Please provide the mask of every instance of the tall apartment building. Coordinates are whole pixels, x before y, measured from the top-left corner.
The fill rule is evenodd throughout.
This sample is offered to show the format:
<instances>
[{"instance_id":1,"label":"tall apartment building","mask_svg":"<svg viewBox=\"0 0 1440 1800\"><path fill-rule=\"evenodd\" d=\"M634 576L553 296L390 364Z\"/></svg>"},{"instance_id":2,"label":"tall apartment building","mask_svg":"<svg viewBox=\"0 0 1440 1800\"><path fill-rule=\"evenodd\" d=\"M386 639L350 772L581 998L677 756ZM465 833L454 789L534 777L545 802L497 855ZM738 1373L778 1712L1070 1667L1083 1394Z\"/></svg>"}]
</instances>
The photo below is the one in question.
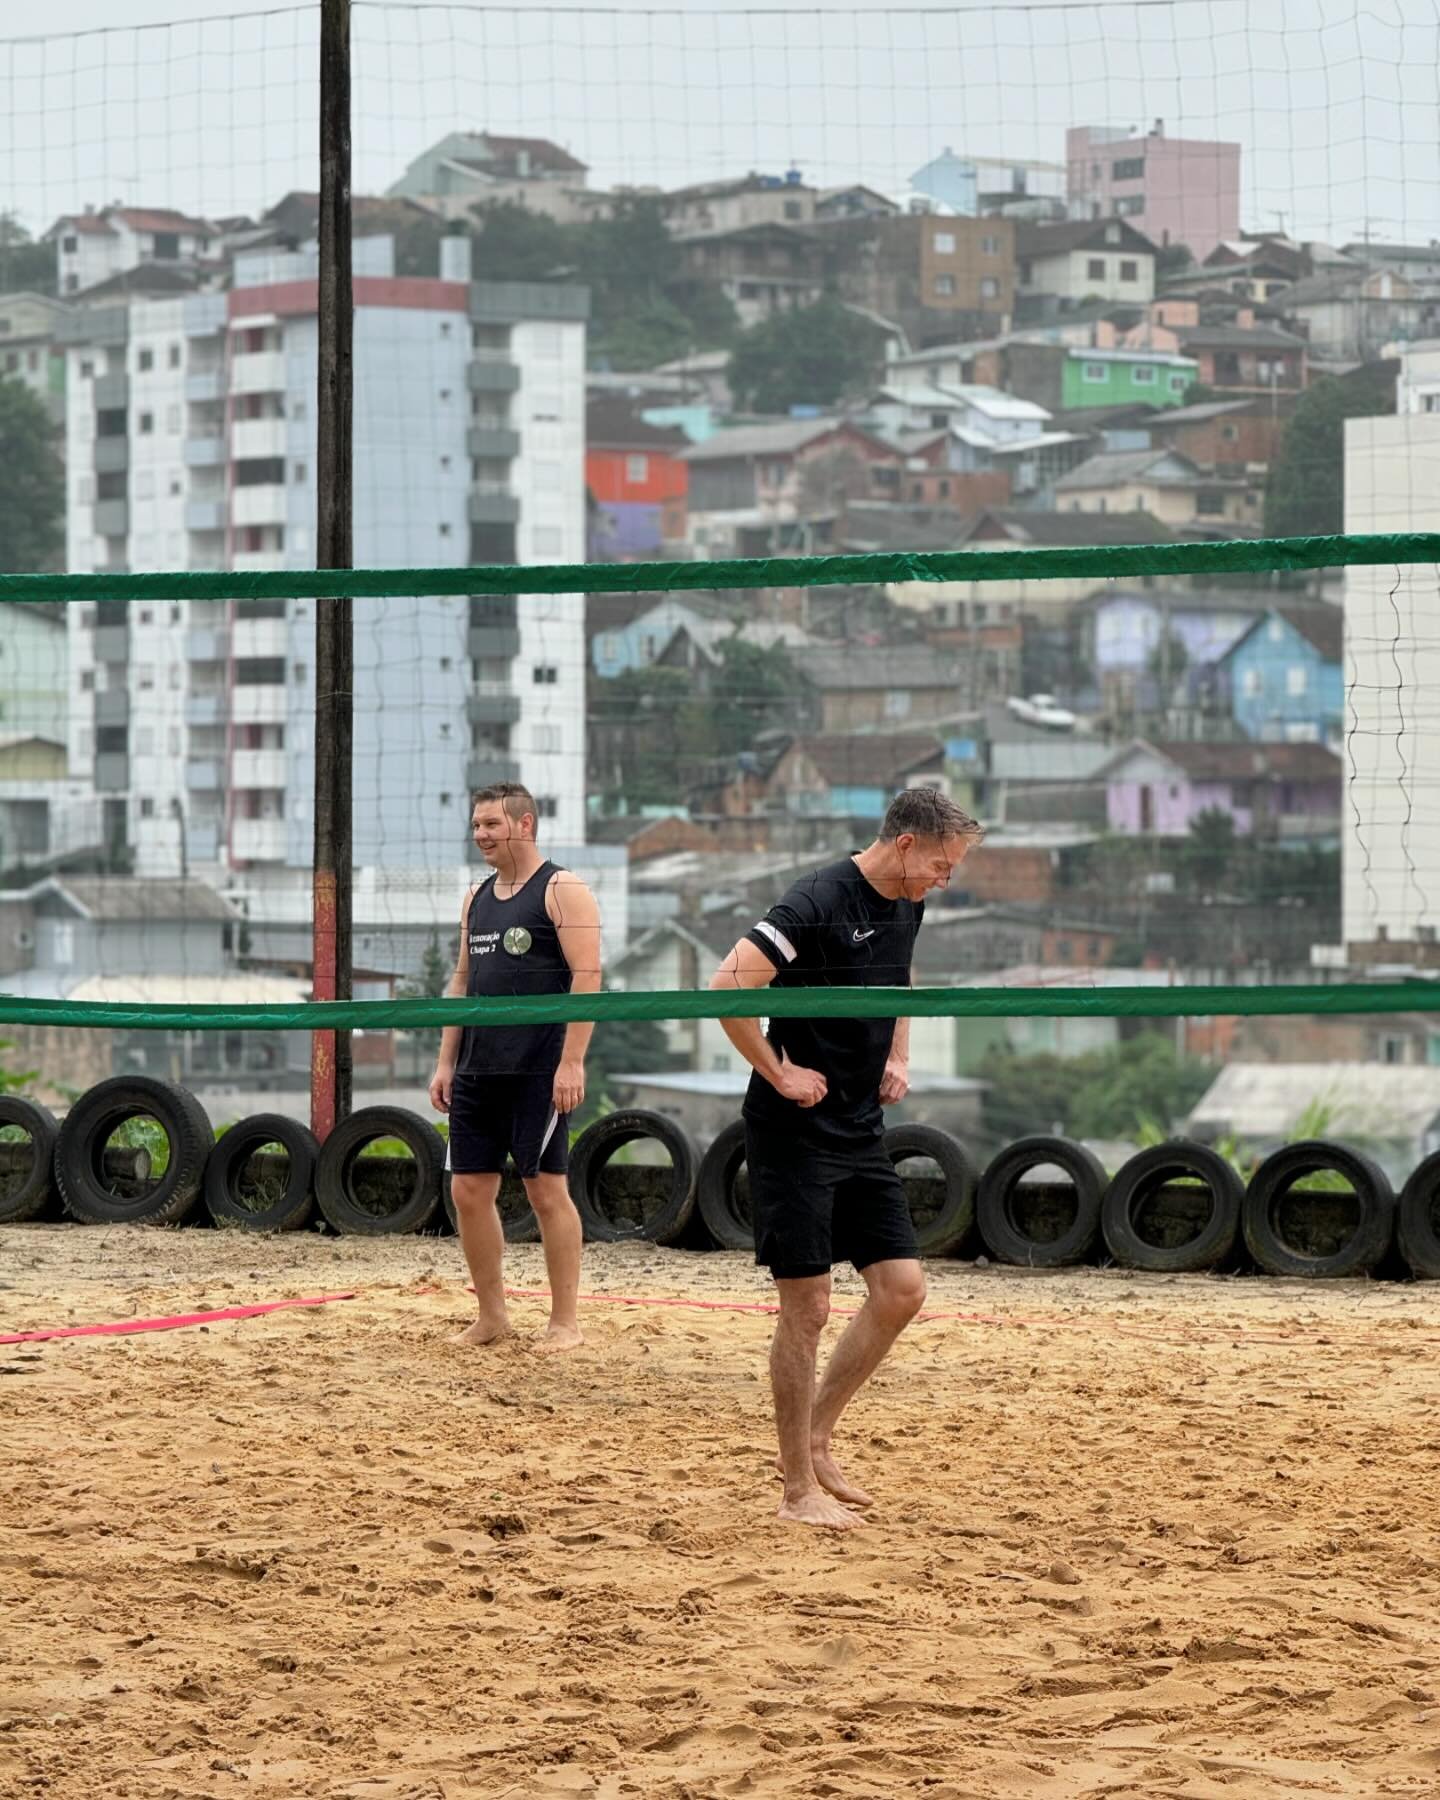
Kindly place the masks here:
<instances>
[{"instance_id":1,"label":"tall apartment building","mask_svg":"<svg viewBox=\"0 0 1440 1800\"><path fill-rule=\"evenodd\" d=\"M1166 137L1162 120L1156 120L1149 134L1141 136L1105 127L1074 127L1066 131L1068 205L1072 218L1122 218L1158 246L1186 244L1198 264L1221 242L1239 237L1241 147L1238 143Z\"/></svg>"},{"instance_id":2,"label":"tall apartment building","mask_svg":"<svg viewBox=\"0 0 1440 1800\"><path fill-rule=\"evenodd\" d=\"M314 568L317 291L314 251L237 255L230 290L80 309L68 323L69 567L76 571L183 569L252 571ZM583 288L470 281L467 239L446 239L440 278L395 278L391 239L376 236L355 243L355 560L358 566L423 567L486 562L580 562L584 555L584 344L588 297ZM94 701L71 712L71 771L90 771L105 800L109 839L129 845L137 874L176 874L182 866L253 873L309 870L312 860L314 604L303 599L216 599L72 607L72 684ZM470 787L523 772L540 800L551 842L582 843L584 835L583 596L359 600L355 604L354 863L412 869L465 858Z\"/></svg>"},{"instance_id":3,"label":"tall apartment building","mask_svg":"<svg viewBox=\"0 0 1440 1800\"><path fill-rule=\"evenodd\" d=\"M1440 964L1440 791L1432 778L1440 751L1440 722L1427 699L1440 681L1440 647L1433 625L1436 572L1432 565L1383 566L1345 569L1344 755L1346 760L1342 847L1343 936L1350 962ZM1440 340L1422 340L1406 347L1400 359L1395 416L1352 418L1345 423L1345 531L1358 534L1440 530Z\"/></svg>"}]
</instances>

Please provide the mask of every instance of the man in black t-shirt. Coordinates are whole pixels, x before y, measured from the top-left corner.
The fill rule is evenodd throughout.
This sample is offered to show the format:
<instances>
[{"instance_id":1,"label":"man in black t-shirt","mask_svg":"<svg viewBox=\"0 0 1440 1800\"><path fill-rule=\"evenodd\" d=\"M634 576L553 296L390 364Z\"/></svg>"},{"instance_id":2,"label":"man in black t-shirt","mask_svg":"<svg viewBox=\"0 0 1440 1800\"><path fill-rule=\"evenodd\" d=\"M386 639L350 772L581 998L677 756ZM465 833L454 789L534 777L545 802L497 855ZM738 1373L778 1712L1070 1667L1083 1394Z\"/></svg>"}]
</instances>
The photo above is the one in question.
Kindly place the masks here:
<instances>
[{"instance_id":1,"label":"man in black t-shirt","mask_svg":"<svg viewBox=\"0 0 1440 1800\"><path fill-rule=\"evenodd\" d=\"M743 1109L757 1260L771 1269L781 1305L770 1361L785 1489L780 1518L839 1530L853 1528L870 1497L843 1477L831 1454L831 1436L840 1414L923 1303L925 1288L915 1235L901 1184L882 1146L883 1106L903 1099L908 1087L908 1019L772 1019L766 1034L755 1019L722 1020L726 1035L754 1069ZM712 980L710 987L907 986L926 893L945 884L983 833L979 825L944 795L921 787L893 799L874 844L799 880L737 944ZM818 1339L829 1314L832 1265L849 1259L865 1279L867 1300L838 1343L817 1390Z\"/></svg>"}]
</instances>

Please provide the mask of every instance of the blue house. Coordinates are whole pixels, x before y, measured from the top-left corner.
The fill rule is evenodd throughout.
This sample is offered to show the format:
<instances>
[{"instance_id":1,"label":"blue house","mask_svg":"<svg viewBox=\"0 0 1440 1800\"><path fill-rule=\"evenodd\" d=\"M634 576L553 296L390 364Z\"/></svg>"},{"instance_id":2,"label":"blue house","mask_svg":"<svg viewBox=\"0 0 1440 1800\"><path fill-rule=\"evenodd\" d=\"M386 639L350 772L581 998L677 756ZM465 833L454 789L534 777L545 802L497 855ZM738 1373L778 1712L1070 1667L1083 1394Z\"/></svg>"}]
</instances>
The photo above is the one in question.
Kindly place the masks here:
<instances>
[{"instance_id":1,"label":"blue house","mask_svg":"<svg viewBox=\"0 0 1440 1800\"><path fill-rule=\"evenodd\" d=\"M1343 615L1341 607L1321 602L1275 605L1253 624L1219 660L1218 667L1228 692L1232 717L1249 738L1259 741L1337 744L1343 732Z\"/></svg>"}]
</instances>

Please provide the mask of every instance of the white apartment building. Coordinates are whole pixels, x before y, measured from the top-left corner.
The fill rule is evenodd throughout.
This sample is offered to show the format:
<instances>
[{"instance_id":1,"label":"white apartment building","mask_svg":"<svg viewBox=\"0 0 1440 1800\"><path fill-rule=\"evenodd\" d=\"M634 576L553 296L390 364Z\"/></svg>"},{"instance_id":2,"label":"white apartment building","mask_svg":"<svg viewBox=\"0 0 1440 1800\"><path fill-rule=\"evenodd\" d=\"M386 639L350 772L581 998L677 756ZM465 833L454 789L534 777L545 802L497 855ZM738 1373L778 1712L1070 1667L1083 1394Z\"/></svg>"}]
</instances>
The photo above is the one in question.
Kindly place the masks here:
<instances>
[{"instance_id":1,"label":"white apartment building","mask_svg":"<svg viewBox=\"0 0 1440 1800\"><path fill-rule=\"evenodd\" d=\"M1399 946L1434 942L1440 922L1440 789L1433 776L1440 763L1440 717L1432 701L1440 682L1440 638L1435 629L1436 568L1426 565L1348 567L1345 584L1345 784L1342 897L1344 942L1351 946L1386 940ZM1395 416L1351 419L1345 425L1345 528L1349 534L1440 530L1440 346L1430 341L1411 346L1402 357ZM1408 960L1404 949L1396 949L1394 961Z\"/></svg>"},{"instance_id":2,"label":"white apartment building","mask_svg":"<svg viewBox=\"0 0 1440 1800\"><path fill-rule=\"evenodd\" d=\"M317 268L312 249L236 256L230 290L80 309L68 327L69 567L75 571L211 569L245 573L315 567ZM391 239L355 242L354 563L399 568L584 560L584 289L469 281L468 239L446 239L441 278L395 278ZM71 770L90 771L106 799L108 836L130 846L137 875L173 875L186 868L263 883L265 871L308 870L313 858L314 601L234 596L207 602L104 603L71 609L73 687L95 698L71 716ZM437 868L466 855L470 788L521 774L538 797L550 842L584 842L584 650L583 595L356 600L355 612L354 864L391 869Z\"/></svg>"}]
</instances>

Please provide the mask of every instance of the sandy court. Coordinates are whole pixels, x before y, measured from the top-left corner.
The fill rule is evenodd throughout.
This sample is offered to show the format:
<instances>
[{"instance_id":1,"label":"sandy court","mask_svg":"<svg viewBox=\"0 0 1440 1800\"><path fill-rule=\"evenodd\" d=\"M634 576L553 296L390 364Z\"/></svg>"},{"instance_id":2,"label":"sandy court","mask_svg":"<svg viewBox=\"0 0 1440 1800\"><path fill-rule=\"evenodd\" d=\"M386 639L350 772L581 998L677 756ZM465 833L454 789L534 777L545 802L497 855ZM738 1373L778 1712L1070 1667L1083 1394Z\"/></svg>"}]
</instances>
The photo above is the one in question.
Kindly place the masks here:
<instances>
[{"instance_id":1,"label":"sandy court","mask_svg":"<svg viewBox=\"0 0 1440 1800\"><path fill-rule=\"evenodd\" d=\"M465 1313L454 1240L244 1239L216 1232L33 1226L0 1232L0 1324L8 1329L155 1314L357 1287L358 1299L195 1330L0 1347L0 1794L60 1798L339 1796L363 1800L457 1800L461 1796L1239 1796L1440 1794L1440 1563L1436 1550L1440 1289L932 1267L931 1306L973 1316L919 1323L848 1417L841 1458L879 1499L870 1527L844 1540L775 1523L764 1363L769 1319L740 1312L586 1305L587 1350L572 1358L536 1358L523 1340L483 1353L447 1341ZM585 1286L595 1292L763 1301L766 1282L743 1258L591 1248ZM538 1251L512 1253L517 1283L540 1284Z\"/></svg>"}]
</instances>

